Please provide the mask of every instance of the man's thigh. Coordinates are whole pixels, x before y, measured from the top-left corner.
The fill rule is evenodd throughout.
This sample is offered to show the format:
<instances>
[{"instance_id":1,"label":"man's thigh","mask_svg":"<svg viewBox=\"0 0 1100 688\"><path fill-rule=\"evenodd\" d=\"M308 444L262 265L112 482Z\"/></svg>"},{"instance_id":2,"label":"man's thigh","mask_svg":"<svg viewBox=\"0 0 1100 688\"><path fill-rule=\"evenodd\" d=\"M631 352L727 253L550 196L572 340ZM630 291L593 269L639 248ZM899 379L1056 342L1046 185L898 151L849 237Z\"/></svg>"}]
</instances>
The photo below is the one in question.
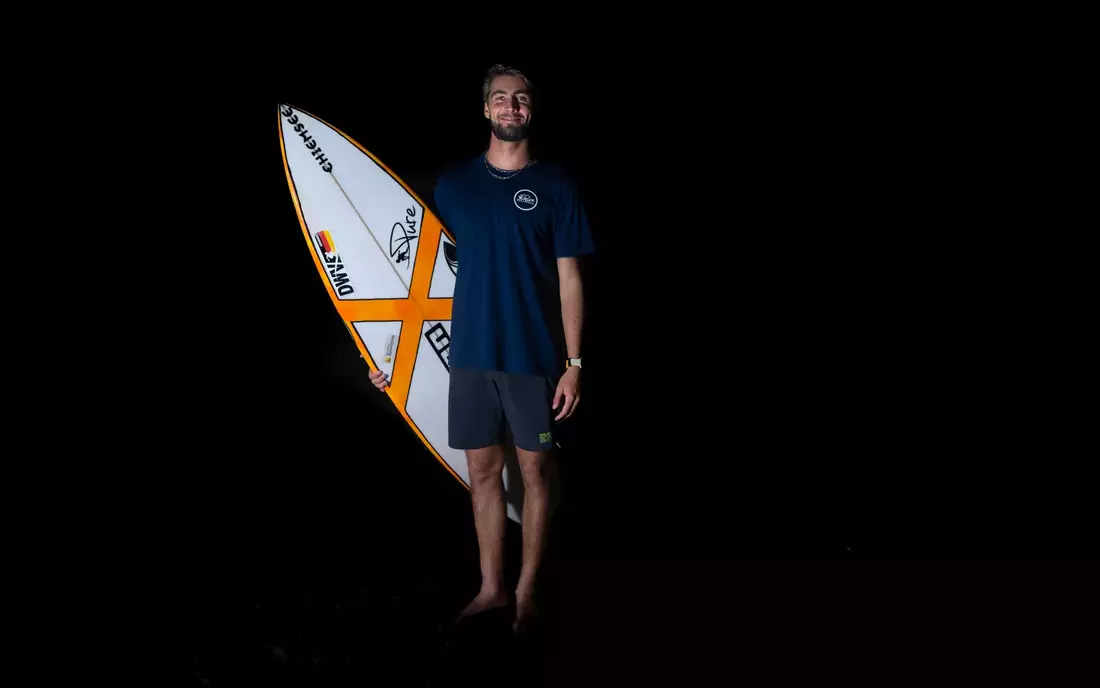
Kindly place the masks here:
<instances>
[{"instance_id":1,"label":"man's thigh","mask_svg":"<svg viewBox=\"0 0 1100 688\"><path fill-rule=\"evenodd\" d=\"M553 449L555 441L553 435L555 414L552 408L555 383L549 378L538 376L495 373L505 417L510 427L515 445L520 448L533 452L544 452Z\"/></svg>"},{"instance_id":2,"label":"man's thigh","mask_svg":"<svg viewBox=\"0 0 1100 688\"><path fill-rule=\"evenodd\" d=\"M504 412L499 391L489 372L451 368L450 373L448 400L448 443L451 448L459 450L478 449L500 444L503 440L503 431Z\"/></svg>"}]
</instances>

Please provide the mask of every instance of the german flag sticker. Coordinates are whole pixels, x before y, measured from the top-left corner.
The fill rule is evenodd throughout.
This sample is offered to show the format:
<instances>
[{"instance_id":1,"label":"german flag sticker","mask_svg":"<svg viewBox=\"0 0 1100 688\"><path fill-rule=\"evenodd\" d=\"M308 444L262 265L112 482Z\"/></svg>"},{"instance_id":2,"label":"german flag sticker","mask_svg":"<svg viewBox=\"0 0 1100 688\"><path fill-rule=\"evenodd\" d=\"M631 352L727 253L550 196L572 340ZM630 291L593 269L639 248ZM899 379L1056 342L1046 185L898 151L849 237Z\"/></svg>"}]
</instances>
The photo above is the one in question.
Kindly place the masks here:
<instances>
[{"instance_id":1,"label":"german flag sticker","mask_svg":"<svg viewBox=\"0 0 1100 688\"><path fill-rule=\"evenodd\" d=\"M315 235L324 253L329 254L335 253L335 246L329 231L327 229L319 232Z\"/></svg>"}]
</instances>

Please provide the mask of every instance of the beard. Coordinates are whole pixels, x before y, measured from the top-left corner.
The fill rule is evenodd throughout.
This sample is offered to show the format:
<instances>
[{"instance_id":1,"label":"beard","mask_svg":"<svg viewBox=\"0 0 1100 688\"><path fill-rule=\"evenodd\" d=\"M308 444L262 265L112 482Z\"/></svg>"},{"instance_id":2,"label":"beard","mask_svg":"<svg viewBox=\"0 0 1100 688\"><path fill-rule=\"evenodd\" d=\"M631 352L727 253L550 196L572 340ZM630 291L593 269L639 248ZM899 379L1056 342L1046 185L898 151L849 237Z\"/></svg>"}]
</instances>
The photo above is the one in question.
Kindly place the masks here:
<instances>
[{"instance_id":1,"label":"beard","mask_svg":"<svg viewBox=\"0 0 1100 688\"><path fill-rule=\"evenodd\" d=\"M492 123L491 127L494 134L499 140L511 142L523 140L527 138L530 126L526 120L521 124L514 124L506 126L496 123Z\"/></svg>"}]
</instances>

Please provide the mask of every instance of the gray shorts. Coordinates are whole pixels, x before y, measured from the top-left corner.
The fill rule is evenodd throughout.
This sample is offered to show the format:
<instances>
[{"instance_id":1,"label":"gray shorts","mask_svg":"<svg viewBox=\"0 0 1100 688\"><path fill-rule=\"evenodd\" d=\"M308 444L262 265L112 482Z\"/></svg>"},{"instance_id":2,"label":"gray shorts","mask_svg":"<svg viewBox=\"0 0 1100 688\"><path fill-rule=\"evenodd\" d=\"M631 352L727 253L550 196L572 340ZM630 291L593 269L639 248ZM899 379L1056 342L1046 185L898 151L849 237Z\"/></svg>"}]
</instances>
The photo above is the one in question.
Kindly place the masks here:
<instances>
[{"instance_id":1,"label":"gray shorts","mask_svg":"<svg viewBox=\"0 0 1100 688\"><path fill-rule=\"evenodd\" d=\"M467 370L452 368L450 372L448 411L450 448L461 450L482 448L511 441L518 447L531 451L547 451L554 447L553 429L556 412L552 408L556 382L547 377L513 374L496 371Z\"/></svg>"}]
</instances>

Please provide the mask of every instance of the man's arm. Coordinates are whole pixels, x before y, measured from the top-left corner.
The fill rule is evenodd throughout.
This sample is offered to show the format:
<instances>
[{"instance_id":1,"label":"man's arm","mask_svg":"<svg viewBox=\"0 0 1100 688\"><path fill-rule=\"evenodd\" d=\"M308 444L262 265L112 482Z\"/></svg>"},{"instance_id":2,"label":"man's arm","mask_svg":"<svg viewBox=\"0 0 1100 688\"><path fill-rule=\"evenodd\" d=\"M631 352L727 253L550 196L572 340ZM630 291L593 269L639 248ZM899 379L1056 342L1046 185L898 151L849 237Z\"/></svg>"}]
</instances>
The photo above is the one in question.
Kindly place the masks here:
<instances>
[{"instance_id":1,"label":"man's arm","mask_svg":"<svg viewBox=\"0 0 1100 688\"><path fill-rule=\"evenodd\" d=\"M583 306L583 293L582 282L578 258L574 257L557 258L560 292L560 297L564 332L567 349L567 357L574 358L581 357L581 340L584 311Z\"/></svg>"}]
</instances>

